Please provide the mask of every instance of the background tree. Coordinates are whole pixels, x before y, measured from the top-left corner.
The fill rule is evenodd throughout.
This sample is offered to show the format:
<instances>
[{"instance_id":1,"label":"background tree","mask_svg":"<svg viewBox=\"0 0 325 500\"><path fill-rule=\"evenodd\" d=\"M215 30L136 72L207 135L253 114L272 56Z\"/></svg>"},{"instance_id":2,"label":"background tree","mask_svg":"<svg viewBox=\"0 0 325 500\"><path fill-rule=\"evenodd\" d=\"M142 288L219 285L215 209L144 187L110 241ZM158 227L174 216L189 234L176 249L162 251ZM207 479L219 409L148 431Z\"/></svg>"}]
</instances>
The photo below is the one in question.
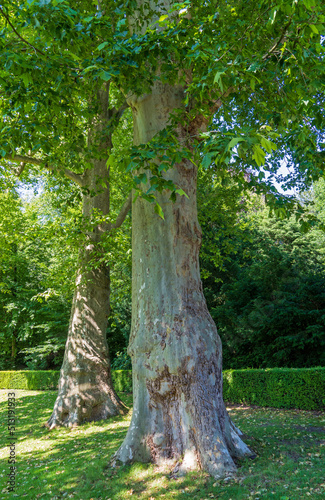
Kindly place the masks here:
<instances>
[{"instance_id":1,"label":"background tree","mask_svg":"<svg viewBox=\"0 0 325 500\"><path fill-rule=\"evenodd\" d=\"M252 201L245 201L245 210L238 211L237 231L223 231L227 214L218 211L209 221L210 229L203 241L203 250L201 260L204 289L212 316L216 322L223 342L224 368L299 367L322 366L325 360L323 355L325 338L324 319L324 236L320 221L306 232L302 232L302 223L296 221L294 216L282 219L271 217L261 198L253 196ZM221 239L221 253L214 257L213 250Z\"/></svg>"},{"instance_id":2,"label":"background tree","mask_svg":"<svg viewBox=\"0 0 325 500\"><path fill-rule=\"evenodd\" d=\"M2 352L1 359L1 369L27 367L32 368L55 368L62 360L71 301L72 285L70 277L75 264L76 248L71 241L70 246L63 245L62 228L63 219L72 221L76 214L76 209L64 210L62 206L59 214L54 214L48 197L36 198L29 203L22 202L17 192L13 188L0 194L1 212L0 234L1 244L1 307L2 311L0 328Z\"/></svg>"},{"instance_id":3,"label":"background tree","mask_svg":"<svg viewBox=\"0 0 325 500\"><path fill-rule=\"evenodd\" d=\"M86 420L95 420L119 413L125 409L115 392L112 385L106 338L107 319L109 312L109 267L101 246L103 234L121 225L130 207L130 200L126 201L115 222L110 220L109 172L108 161L112 147L112 132L118 123L125 108L124 104L117 110L110 102L110 85L100 80L86 82L76 67L80 51L78 32L75 26L79 14L68 6L60 10L53 4L51 20L46 4L42 3L34 8L24 2L19 2L8 9L0 8L4 23L3 51L2 96L2 156L11 162L20 162L17 173L24 175L25 165L36 165L55 172L60 171L60 163L64 165L61 173L79 185L82 191L85 241L79 255L79 267L70 319L68 338L59 383L59 394L51 417L48 423L49 428L59 425L74 425ZM92 39L84 36L83 56L96 48ZM59 62L57 54L58 47L62 54Z\"/></svg>"}]
</instances>

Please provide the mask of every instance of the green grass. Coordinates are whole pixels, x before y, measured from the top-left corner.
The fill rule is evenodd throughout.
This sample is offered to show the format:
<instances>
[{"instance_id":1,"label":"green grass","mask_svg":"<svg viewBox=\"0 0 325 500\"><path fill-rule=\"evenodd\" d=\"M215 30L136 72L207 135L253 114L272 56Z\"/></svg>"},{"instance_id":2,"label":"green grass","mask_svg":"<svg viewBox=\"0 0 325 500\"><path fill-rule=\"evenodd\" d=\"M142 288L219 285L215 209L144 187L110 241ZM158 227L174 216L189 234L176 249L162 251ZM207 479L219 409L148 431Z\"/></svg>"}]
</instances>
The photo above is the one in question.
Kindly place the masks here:
<instances>
[{"instance_id":1,"label":"green grass","mask_svg":"<svg viewBox=\"0 0 325 500\"><path fill-rule=\"evenodd\" d=\"M50 432L42 425L50 415L57 393L50 391L16 391L17 403L17 426L19 438L16 447L18 462L17 485L15 493L8 494L5 489L8 457L6 421L7 413L7 390L0 390L0 423L1 427L0 460L0 498L56 499L73 498L80 500L120 500L134 498L142 500L175 499L207 500L214 499L233 500L247 499L304 500L310 498L325 498L325 426L325 413L235 406L228 409L234 421L246 434L245 442L258 454L256 459L242 462L235 476L227 480L215 481L205 473L197 472L176 480L169 478L167 471L158 470L153 465L143 464L106 468L109 458L124 439L131 415L85 425L75 429L57 429ZM121 395L125 402L130 406L132 397Z\"/></svg>"}]
</instances>

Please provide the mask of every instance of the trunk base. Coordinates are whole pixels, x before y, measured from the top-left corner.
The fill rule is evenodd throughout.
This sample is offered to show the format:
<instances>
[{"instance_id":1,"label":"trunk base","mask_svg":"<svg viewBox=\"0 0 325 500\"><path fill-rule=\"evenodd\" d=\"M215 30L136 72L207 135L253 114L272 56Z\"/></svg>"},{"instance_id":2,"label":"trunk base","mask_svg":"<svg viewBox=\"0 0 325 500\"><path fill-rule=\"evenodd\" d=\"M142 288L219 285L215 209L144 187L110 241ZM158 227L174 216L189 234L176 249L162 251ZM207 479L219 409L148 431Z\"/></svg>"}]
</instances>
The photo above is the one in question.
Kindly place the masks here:
<instances>
[{"instance_id":1,"label":"trunk base","mask_svg":"<svg viewBox=\"0 0 325 500\"><path fill-rule=\"evenodd\" d=\"M135 393L134 410L131 423L126 438L112 460L124 463L149 462L172 469L172 475L177 476L196 470L204 470L217 479L233 474L236 470L236 461L246 457L255 456L240 437L241 433L235 426L230 419L218 388L215 378L221 380L221 373L208 367L208 373L202 370L202 365L194 367L183 363L183 375L172 375L166 367L153 381L142 362L134 368L134 373L138 373L137 384L134 380ZM144 377L139 376L139 369ZM211 375L215 373L217 377Z\"/></svg>"},{"instance_id":2,"label":"trunk base","mask_svg":"<svg viewBox=\"0 0 325 500\"><path fill-rule=\"evenodd\" d=\"M63 426L71 427L80 425L86 422L102 420L118 415L126 414L129 410L120 399L112 387L107 382L104 389L102 380L99 388L93 380L87 387L83 384L72 383L71 377L61 375L59 393L55 403L52 415L45 425L50 430Z\"/></svg>"}]
</instances>

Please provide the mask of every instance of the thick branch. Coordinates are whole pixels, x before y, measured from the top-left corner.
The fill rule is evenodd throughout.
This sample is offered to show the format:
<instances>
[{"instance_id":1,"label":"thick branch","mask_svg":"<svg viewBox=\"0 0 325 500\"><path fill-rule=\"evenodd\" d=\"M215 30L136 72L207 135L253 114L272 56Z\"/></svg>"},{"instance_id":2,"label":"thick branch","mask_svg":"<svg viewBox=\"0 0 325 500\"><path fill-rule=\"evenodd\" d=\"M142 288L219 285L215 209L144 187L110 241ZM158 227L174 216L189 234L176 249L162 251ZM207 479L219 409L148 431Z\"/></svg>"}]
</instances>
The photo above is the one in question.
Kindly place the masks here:
<instances>
[{"instance_id":1,"label":"thick branch","mask_svg":"<svg viewBox=\"0 0 325 500\"><path fill-rule=\"evenodd\" d=\"M117 109L114 107L112 110L112 120L114 123L115 127L117 127L122 117L124 112L129 106L127 102L125 100L124 103Z\"/></svg>"},{"instance_id":2,"label":"thick branch","mask_svg":"<svg viewBox=\"0 0 325 500\"><path fill-rule=\"evenodd\" d=\"M52 172L56 171L54 168L38 158L20 155L14 154L16 155L8 155L3 158L14 163L20 163L21 165L30 164L39 165L44 167ZM66 177L75 182L81 187L85 187L85 183L82 175L74 173L68 169L64 169L63 172ZM18 176L22 173L23 169L21 166L17 174Z\"/></svg>"},{"instance_id":3,"label":"thick branch","mask_svg":"<svg viewBox=\"0 0 325 500\"><path fill-rule=\"evenodd\" d=\"M132 203L132 194L131 191L128 197L124 203L116 219L115 223L111 223L109 230L115 229L120 227L124 221L131 207Z\"/></svg>"}]
</instances>

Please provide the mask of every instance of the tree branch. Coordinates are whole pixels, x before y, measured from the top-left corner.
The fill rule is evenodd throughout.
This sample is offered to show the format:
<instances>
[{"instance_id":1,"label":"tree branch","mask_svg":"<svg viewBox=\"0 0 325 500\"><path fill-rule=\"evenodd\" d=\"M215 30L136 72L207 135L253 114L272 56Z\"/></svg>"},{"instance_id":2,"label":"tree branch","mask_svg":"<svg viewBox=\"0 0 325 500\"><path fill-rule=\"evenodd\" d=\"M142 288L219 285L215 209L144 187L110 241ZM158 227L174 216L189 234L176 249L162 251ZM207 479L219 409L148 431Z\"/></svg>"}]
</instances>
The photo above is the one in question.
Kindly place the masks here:
<instances>
[{"instance_id":1,"label":"tree branch","mask_svg":"<svg viewBox=\"0 0 325 500\"><path fill-rule=\"evenodd\" d=\"M42 52L42 51L35 47L29 42L20 35L15 28L11 22L8 16L5 14L3 9L1 5L0 6L0 10L2 15L6 20L16 35L23 43L28 45L37 53L41 54L41 55L46 57L46 54Z\"/></svg>"},{"instance_id":2,"label":"tree branch","mask_svg":"<svg viewBox=\"0 0 325 500\"><path fill-rule=\"evenodd\" d=\"M290 20L284 28L279 39L269 50L262 58L263 61L265 61L278 47L285 39L287 30L290 26L292 21L292 18L290 18Z\"/></svg>"},{"instance_id":3,"label":"tree branch","mask_svg":"<svg viewBox=\"0 0 325 500\"><path fill-rule=\"evenodd\" d=\"M117 217L115 222L110 225L109 231L120 227L124 221L131 207L132 203L132 192L130 192L128 197L127 199L124 203Z\"/></svg>"},{"instance_id":4,"label":"tree branch","mask_svg":"<svg viewBox=\"0 0 325 500\"><path fill-rule=\"evenodd\" d=\"M115 126L117 126L118 125L120 120L123 115L124 112L129 106L126 100L124 103L117 109L114 107L112 110L112 119L114 122Z\"/></svg>"},{"instance_id":5,"label":"tree branch","mask_svg":"<svg viewBox=\"0 0 325 500\"><path fill-rule=\"evenodd\" d=\"M13 31L16 35L24 44L29 46L30 47L37 53L48 59L49 59L49 56L45 53L36 47L34 46L27 40L19 34L19 33L11 22L9 18L5 13L1 5L0 6L0 11L1 15L5 18L8 23ZM81 70L78 68L72 68L68 65L57 61L56 63L57 65L65 67L69 69L73 69L74 71L78 72Z\"/></svg>"},{"instance_id":6,"label":"tree branch","mask_svg":"<svg viewBox=\"0 0 325 500\"><path fill-rule=\"evenodd\" d=\"M8 154L2 159L16 163L20 163L21 166L17 172L17 175L20 176L25 167L25 164L30 164L42 166L54 173L55 169L54 168L38 158L20 155L16 154L12 156ZM82 175L74 173L68 169L64 169L63 172L66 177L75 182L81 187L85 187L85 182Z\"/></svg>"}]
</instances>

